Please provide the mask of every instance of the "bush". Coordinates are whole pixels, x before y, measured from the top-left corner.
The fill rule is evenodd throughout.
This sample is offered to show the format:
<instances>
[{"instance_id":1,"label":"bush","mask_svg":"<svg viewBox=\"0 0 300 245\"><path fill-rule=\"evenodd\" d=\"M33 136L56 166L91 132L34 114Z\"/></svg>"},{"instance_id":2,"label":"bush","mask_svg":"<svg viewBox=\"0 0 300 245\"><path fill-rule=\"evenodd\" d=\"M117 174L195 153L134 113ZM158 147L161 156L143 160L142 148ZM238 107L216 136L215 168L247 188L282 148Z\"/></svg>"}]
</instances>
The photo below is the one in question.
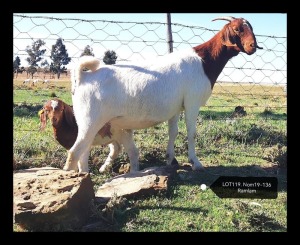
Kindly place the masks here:
<instances>
[{"instance_id":1,"label":"bush","mask_svg":"<svg viewBox=\"0 0 300 245\"><path fill-rule=\"evenodd\" d=\"M49 96L52 97L56 97L58 96L54 93L56 92L51 92Z\"/></svg>"}]
</instances>

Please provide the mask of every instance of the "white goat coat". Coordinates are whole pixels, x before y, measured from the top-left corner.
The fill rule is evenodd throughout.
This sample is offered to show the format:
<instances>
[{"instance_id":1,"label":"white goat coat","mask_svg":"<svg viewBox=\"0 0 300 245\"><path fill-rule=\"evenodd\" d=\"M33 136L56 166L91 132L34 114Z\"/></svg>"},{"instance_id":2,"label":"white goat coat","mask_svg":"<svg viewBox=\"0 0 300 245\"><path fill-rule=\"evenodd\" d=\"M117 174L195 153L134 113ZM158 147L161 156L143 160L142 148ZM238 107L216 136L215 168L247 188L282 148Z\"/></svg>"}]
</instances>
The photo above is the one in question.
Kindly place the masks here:
<instances>
[{"instance_id":1,"label":"white goat coat","mask_svg":"<svg viewBox=\"0 0 300 245\"><path fill-rule=\"evenodd\" d=\"M111 122L111 128L130 130L127 134L123 134L120 140L129 156L131 165L131 172L139 170L138 155L138 150L134 144L132 130L146 128L167 121L169 125L169 140L167 150L167 163L171 165L174 159L174 144L178 129L178 122L180 111L184 109L188 136L189 160L193 165L194 170L203 168L195 153L196 122L200 106L205 105L212 92L210 81L204 71L201 58L192 49L176 52L137 64L99 65L99 60L88 56L81 57L79 63L72 73L72 95L74 113L78 126L78 135L74 144L68 153L68 157L64 169L69 170L76 169L77 161L79 172L88 172L88 153L96 134L107 122ZM104 164L99 171L104 170L108 164ZM86 67L92 71L81 71Z\"/></svg>"},{"instance_id":2,"label":"white goat coat","mask_svg":"<svg viewBox=\"0 0 300 245\"><path fill-rule=\"evenodd\" d=\"M79 74L72 79L72 87L75 91L73 98L74 113L79 127L87 127L91 124L95 126L94 122L104 117L112 123L112 127L119 127L125 129L137 129L146 128L168 120L178 113L183 109L188 110L197 110L198 114L199 107L204 105L210 96L212 91L210 82L203 69L202 60L192 49L176 52L148 61L142 62L135 64L105 65L101 66L94 72L81 72L77 70L72 74ZM93 122L87 120L87 116L90 116ZM77 68L78 70L82 62L80 62ZM96 59L91 56L91 60Z\"/></svg>"},{"instance_id":3,"label":"white goat coat","mask_svg":"<svg viewBox=\"0 0 300 245\"><path fill-rule=\"evenodd\" d=\"M196 125L199 108L206 103L212 92L212 86L229 59L241 52L252 55L258 47L250 24L243 18L238 19L231 17L221 17L216 19L230 21L224 28L205 44L183 51L173 53L137 64L132 64L108 66L99 66L99 61L94 58L82 57L79 64L75 70L72 81L73 104L75 115L78 125L78 136L75 143L69 151L67 160L64 169L69 170L76 169L75 165L79 161L78 168L80 173L88 171L88 150L98 130L110 121L112 127L121 128L130 130L146 128L168 120L168 131L169 139L166 154L168 164L176 163L174 147L175 139L178 133L178 123L180 110L185 109L185 120L187 129L188 147L188 157L194 171L204 169L196 155L195 149ZM138 171L137 150L131 137L127 137L124 146L131 157L131 170ZM212 66L208 71L211 81L205 73L203 66L204 62L199 56L200 54L206 62L205 67ZM238 26L242 33L230 30ZM85 67L91 70L91 72L82 72Z\"/></svg>"}]
</instances>

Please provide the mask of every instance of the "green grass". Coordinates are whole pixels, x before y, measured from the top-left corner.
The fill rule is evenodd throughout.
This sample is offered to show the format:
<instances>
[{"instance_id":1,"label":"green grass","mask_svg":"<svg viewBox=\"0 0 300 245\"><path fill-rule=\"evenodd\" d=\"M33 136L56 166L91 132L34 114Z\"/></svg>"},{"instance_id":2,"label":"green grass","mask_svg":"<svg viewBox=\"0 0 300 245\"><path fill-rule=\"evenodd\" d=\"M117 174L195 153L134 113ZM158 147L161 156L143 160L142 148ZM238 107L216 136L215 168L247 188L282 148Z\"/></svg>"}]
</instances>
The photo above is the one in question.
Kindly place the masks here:
<instances>
[{"instance_id":1,"label":"green grass","mask_svg":"<svg viewBox=\"0 0 300 245\"><path fill-rule=\"evenodd\" d=\"M278 166L286 166L286 148L287 144L286 115L286 97L280 93L281 89L259 86L254 88L237 86L218 86L206 106L201 109L197 123L196 153L206 169L206 172L181 171L172 183L168 191L155 195L136 198L114 200L106 207L95 205L89 223L102 221L102 225L93 228L93 231L153 232L168 231L216 232L223 231L244 231L283 232L287 231L287 195L286 186L287 182L285 174L277 175ZM26 88L16 82L14 93L14 157L17 169L46 166L50 166L62 168L66 159L67 151L56 142L50 124L43 132L39 132L39 124L38 111L46 100L52 98L53 94L70 104L72 103L68 84L64 81L56 84L52 87ZM228 176L277 176L279 184L277 199L240 199L220 198L215 195L209 187L206 191L200 190L200 184L205 183L208 187L221 175ZM136 144L140 151L140 168L165 165L165 152L168 139L166 122L154 127L135 131L134 136ZM94 147L91 151L89 161L90 170L95 189L113 175L113 173L99 174L98 169L104 161L109 151L109 147ZM188 161L188 153L186 131L183 114L179 123L179 133L175 142L176 158L180 164ZM247 115L243 117L233 117L234 108L239 105L245 108ZM129 162L127 155L123 152L116 160L114 169L123 164ZM18 226L14 224L14 231L21 231ZM224 94L227 90L231 90L231 94Z\"/></svg>"},{"instance_id":2,"label":"green grass","mask_svg":"<svg viewBox=\"0 0 300 245\"><path fill-rule=\"evenodd\" d=\"M122 216L120 214L120 227L122 231L155 232L176 232L180 231L203 232L209 231L214 232L226 231L230 232L249 231L286 231L286 225L284 217L280 221L276 216L273 206L278 204L278 202L270 202L266 203L262 200L248 199L243 200L223 199L218 198L210 189L204 192L200 190L199 185L181 185L178 182L178 187L176 191L176 198L154 197L149 198L141 202L136 202L131 210ZM279 198L283 199L280 205L283 205L287 198L281 194ZM257 202L262 206L252 206L250 202ZM281 210L282 213L287 210Z\"/></svg>"}]
</instances>

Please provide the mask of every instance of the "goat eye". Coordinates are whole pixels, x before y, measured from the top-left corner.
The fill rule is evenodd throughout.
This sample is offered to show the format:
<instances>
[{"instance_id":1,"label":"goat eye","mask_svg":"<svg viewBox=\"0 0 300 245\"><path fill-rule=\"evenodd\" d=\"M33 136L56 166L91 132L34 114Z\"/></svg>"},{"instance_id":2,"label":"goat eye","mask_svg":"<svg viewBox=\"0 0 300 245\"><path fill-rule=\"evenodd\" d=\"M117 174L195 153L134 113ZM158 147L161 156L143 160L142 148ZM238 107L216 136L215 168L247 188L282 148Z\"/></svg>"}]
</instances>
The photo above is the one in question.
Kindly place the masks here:
<instances>
[{"instance_id":1,"label":"goat eye","mask_svg":"<svg viewBox=\"0 0 300 245\"><path fill-rule=\"evenodd\" d=\"M239 33L240 32L238 28L236 27L233 28L234 32Z\"/></svg>"}]
</instances>

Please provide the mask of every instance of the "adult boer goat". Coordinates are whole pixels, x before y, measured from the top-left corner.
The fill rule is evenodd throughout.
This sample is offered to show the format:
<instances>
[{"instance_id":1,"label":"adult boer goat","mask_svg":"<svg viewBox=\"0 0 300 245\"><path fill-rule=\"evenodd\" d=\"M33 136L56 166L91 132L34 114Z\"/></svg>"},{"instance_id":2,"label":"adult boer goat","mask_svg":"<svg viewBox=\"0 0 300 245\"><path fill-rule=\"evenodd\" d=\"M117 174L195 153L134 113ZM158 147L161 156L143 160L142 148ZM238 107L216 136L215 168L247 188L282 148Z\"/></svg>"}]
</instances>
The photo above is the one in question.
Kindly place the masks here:
<instances>
[{"instance_id":1,"label":"adult boer goat","mask_svg":"<svg viewBox=\"0 0 300 245\"><path fill-rule=\"evenodd\" d=\"M100 67L99 60L89 56L82 57L72 74L72 96L74 112L78 126L78 136L75 143L69 151L64 170L77 169L77 163L80 172L88 172L88 155L90 147L97 132L109 121L113 128L134 129L147 128L163 122L168 121L169 131L169 138L166 155L168 165L175 161L174 142L178 132L178 121L181 110L185 110L185 116L188 138L188 157L195 171L204 168L196 156L195 151L196 121L200 107L204 105L210 96L217 78L229 59L241 52L251 55L259 48L251 25L248 21L242 18L222 17L213 20L225 20L229 22L213 37L208 41L191 49L171 53L153 60L149 60L135 64L104 65ZM138 153L133 146L129 150L135 157L134 163L131 162L131 171L138 171ZM83 71L86 67L89 71Z\"/></svg>"},{"instance_id":2,"label":"adult boer goat","mask_svg":"<svg viewBox=\"0 0 300 245\"><path fill-rule=\"evenodd\" d=\"M39 128L43 131L46 126L48 118L52 125L55 139L65 148L68 150L72 147L76 140L78 131L78 128L73 111L73 108L61 100L59 99L51 99L46 102L43 107L39 112L41 127ZM132 130L127 130L111 128L110 123L106 123L98 132L94 138L92 145L106 145L108 144L110 148L110 152L105 162L98 171L104 172L113 162L118 155L121 149L121 145L124 144L126 152L127 150L126 146L130 146L130 143L133 142L133 134ZM132 159L130 154L128 154L131 161L135 161Z\"/></svg>"}]
</instances>

